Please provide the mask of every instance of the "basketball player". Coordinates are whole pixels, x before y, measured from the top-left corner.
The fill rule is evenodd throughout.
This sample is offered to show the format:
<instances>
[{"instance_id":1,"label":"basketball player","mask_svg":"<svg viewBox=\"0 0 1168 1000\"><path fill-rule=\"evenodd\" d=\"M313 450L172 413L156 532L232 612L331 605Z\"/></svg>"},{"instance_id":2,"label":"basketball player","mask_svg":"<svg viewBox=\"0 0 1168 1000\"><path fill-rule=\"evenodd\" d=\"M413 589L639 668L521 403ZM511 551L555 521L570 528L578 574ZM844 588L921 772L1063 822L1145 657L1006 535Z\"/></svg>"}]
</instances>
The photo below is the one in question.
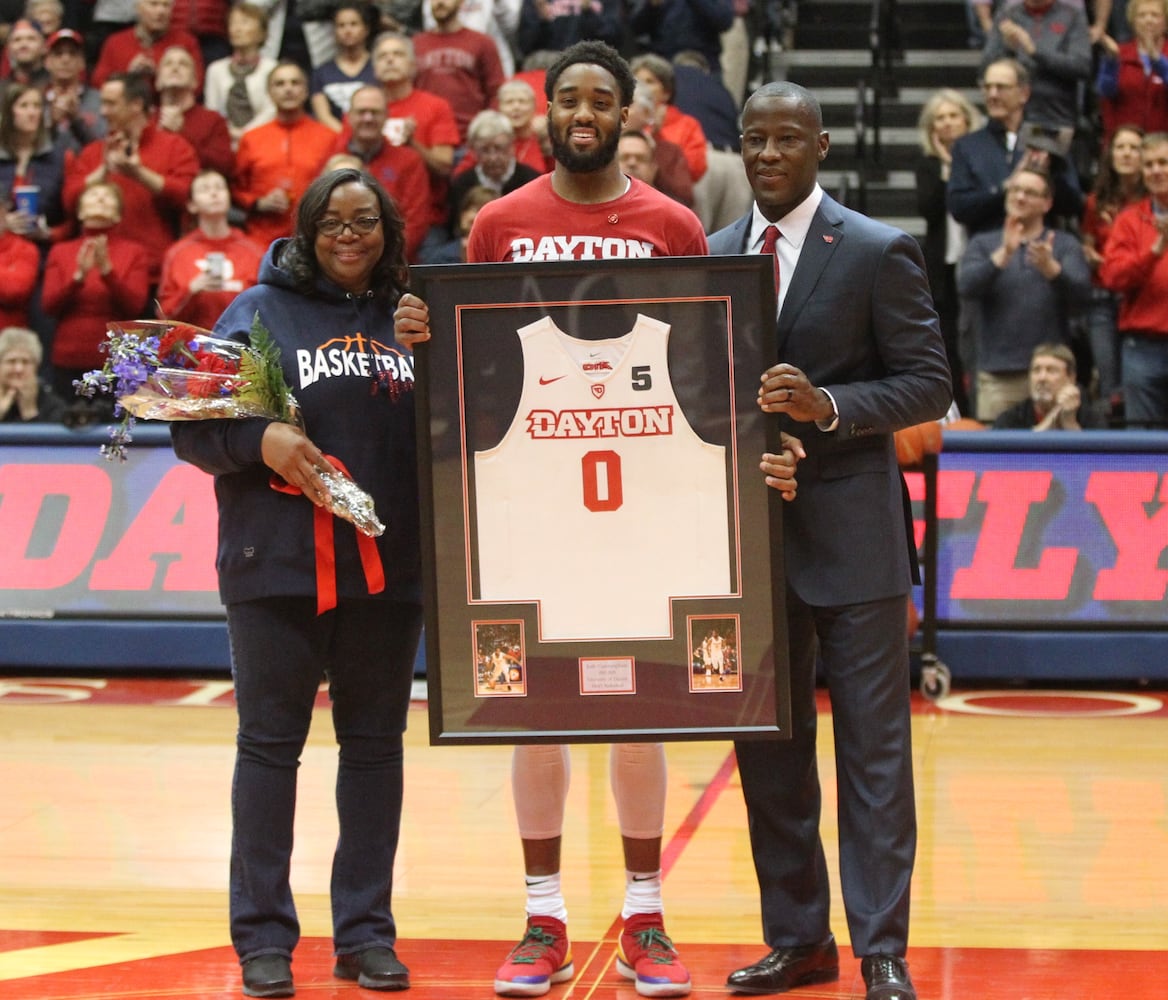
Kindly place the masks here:
<instances>
[{"instance_id":1,"label":"basketball player","mask_svg":"<svg viewBox=\"0 0 1168 1000\"><path fill-rule=\"evenodd\" d=\"M512 661L507 652L500 645L495 651L492 657L491 675L493 679L491 687L505 686L506 690L511 691L510 676L510 669Z\"/></svg>"},{"instance_id":2,"label":"basketball player","mask_svg":"<svg viewBox=\"0 0 1168 1000\"><path fill-rule=\"evenodd\" d=\"M636 256L705 255L708 249L701 223L690 210L620 171L615 154L632 99L634 80L620 53L603 43L589 41L567 48L546 74L548 133L555 161L553 171L484 206L476 218L468 241L468 262L536 261ZM560 745L517 745L513 762L513 792L526 869L527 932L495 975L495 992L508 996L539 996L574 974L567 928L567 910L560 886L561 836L569 776L568 747ZM664 747L660 744L613 745L611 772L627 873L618 960L620 974L635 981L638 994L659 997L688 995L692 980L663 927L660 860L666 783ZM395 313L395 333L403 343L416 343L429 337L429 313L422 299L407 294Z\"/></svg>"}]
</instances>

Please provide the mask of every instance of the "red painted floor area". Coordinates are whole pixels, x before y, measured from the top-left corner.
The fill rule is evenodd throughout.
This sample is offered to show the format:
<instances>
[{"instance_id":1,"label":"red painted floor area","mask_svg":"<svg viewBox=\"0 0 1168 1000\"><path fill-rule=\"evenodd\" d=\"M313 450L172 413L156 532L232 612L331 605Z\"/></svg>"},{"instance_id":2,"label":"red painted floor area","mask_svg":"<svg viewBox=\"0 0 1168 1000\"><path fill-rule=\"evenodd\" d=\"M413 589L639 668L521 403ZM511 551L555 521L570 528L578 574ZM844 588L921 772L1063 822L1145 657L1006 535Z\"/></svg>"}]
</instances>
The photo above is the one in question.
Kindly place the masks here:
<instances>
[{"instance_id":1,"label":"red painted floor area","mask_svg":"<svg viewBox=\"0 0 1168 1000\"><path fill-rule=\"evenodd\" d=\"M1168 952L1066 951L922 948L910 952L910 965L920 1000L1065 1000L1069 997L1096 997L1112 1000L1163 1000L1168 974ZM220 948L0 983L0 1000L224 1000L241 996L238 970L231 949ZM399 954L413 970L413 983L408 995L415 1000L489 1000L494 997L492 973L509 946L505 942L408 940L400 943ZM617 974L614 963L614 941L599 943L577 942L573 947L578 975L573 982L551 987L548 1000L636 1000L634 985ZM307 938L298 948L293 967L298 996L341 1000L377 994L333 978L329 941ZM760 952L729 945L690 945L683 952L693 979L693 997L729 996L723 985L727 972L760 957ZM790 997L864 1000L858 962L844 955L840 983L795 990ZM16 942L0 935L7 947Z\"/></svg>"}]
</instances>

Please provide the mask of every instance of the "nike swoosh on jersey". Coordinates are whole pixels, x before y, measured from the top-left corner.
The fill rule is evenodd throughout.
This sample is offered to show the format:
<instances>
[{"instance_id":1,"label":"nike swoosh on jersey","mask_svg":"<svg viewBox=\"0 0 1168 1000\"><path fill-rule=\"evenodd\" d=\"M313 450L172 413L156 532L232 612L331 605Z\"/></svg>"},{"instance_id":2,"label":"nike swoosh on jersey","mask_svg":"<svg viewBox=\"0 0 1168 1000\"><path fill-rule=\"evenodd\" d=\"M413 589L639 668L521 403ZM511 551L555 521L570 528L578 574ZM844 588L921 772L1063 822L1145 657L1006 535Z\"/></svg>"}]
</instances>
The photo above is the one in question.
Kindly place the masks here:
<instances>
[{"instance_id":1,"label":"nike swoosh on jersey","mask_svg":"<svg viewBox=\"0 0 1168 1000\"><path fill-rule=\"evenodd\" d=\"M566 377L566 375L563 375L551 378L539 377L539 385L546 385L551 384L562 379Z\"/></svg>"}]
</instances>

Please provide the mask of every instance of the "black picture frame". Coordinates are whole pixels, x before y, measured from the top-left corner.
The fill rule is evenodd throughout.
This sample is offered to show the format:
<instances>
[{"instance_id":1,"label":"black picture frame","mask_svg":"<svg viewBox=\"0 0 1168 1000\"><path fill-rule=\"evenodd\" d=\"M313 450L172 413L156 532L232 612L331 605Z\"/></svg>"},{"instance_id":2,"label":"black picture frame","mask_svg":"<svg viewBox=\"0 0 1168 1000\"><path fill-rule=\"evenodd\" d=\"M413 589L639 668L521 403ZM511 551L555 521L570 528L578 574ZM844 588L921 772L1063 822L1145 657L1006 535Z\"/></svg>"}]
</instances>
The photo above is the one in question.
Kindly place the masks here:
<instances>
[{"instance_id":1,"label":"black picture frame","mask_svg":"<svg viewBox=\"0 0 1168 1000\"><path fill-rule=\"evenodd\" d=\"M415 349L430 743L594 742L789 737L790 716L780 497L765 485L757 464L763 452L778 450L778 429L756 406L760 375L773 362L775 299L770 259L751 255L412 267L411 287L429 306L432 338ZM689 424L699 440L696 447L680 428L650 445L663 467L649 488L616 497L612 468L589 464L600 448L634 449L642 406L557 410L552 436L626 434L592 446L577 460L573 442L531 452L541 409L516 417L525 381L520 329L548 318L557 329L533 335L531 343L605 340L646 345L656 337L646 327L667 325L667 379L646 395L676 402L662 411ZM533 565L540 592L518 595L489 581L497 558L495 484L502 480L510 493L504 562ZM634 560L594 503L590 474L602 482L599 505L628 503L624 517L647 495L655 515L634 520L652 539ZM676 566L714 584L712 595L657 598ZM610 397L640 400L636 365L626 380L616 361ZM683 513L693 496L713 497L690 527ZM566 456L571 475L561 476L544 456ZM627 619L620 637L605 631L615 619ZM486 463L488 455L506 456L502 471ZM573 558L593 569L564 573ZM577 381L588 363L569 363ZM551 497L565 483L569 502ZM725 493L716 473L720 448ZM507 449L494 451L513 425Z\"/></svg>"}]
</instances>

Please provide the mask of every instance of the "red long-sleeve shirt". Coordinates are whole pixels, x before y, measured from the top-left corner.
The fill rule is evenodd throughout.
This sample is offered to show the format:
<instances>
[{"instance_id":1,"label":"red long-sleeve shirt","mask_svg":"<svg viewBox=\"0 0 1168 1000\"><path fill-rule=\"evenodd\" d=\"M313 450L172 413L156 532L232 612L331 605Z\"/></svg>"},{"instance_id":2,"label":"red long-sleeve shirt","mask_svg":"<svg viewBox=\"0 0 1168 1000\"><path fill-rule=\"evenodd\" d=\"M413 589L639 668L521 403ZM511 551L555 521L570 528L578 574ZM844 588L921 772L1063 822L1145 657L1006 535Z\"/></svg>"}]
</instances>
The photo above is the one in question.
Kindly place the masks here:
<instances>
[{"instance_id":1,"label":"red long-sleeve shirt","mask_svg":"<svg viewBox=\"0 0 1168 1000\"><path fill-rule=\"evenodd\" d=\"M682 148L692 179L695 183L703 177L707 170L707 144L705 135L697 119L681 111L674 105L667 105L664 120L657 134L662 138Z\"/></svg>"},{"instance_id":2,"label":"red long-sleeve shirt","mask_svg":"<svg viewBox=\"0 0 1168 1000\"><path fill-rule=\"evenodd\" d=\"M230 182L235 173L235 154L232 147L230 134L225 117L199 104L195 104L184 112L182 128L176 133L186 139L195 152L201 168L217 170ZM158 113L156 109L152 118L153 123L158 127Z\"/></svg>"},{"instance_id":3,"label":"red long-sleeve shirt","mask_svg":"<svg viewBox=\"0 0 1168 1000\"><path fill-rule=\"evenodd\" d=\"M0 234L0 329L10 326L28 327L28 305L36 285L39 267L39 251L33 243L18 235L6 231Z\"/></svg>"},{"instance_id":4,"label":"red long-sleeve shirt","mask_svg":"<svg viewBox=\"0 0 1168 1000\"><path fill-rule=\"evenodd\" d=\"M156 195L144 184L121 173L112 173L109 178L122 191L123 203L119 234L142 245L148 252L149 278L152 283L157 282L163 255L178 236L177 224L189 196L190 186L200 166L193 148L183 137L148 124L142 131L138 150L142 165L164 177L163 189ZM105 156L105 140L96 140L67 162L62 198L67 211L74 214L87 177L101 165Z\"/></svg>"},{"instance_id":5,"label":"red long-sleeve shirt","mask_svg":"<svg viewBox=\"0 0 1168 1000\"><path fill-rule=\"evenodd\" d=\"M1116 218L1107 241L1099 276L1104 286L1122 294L1118 319L1118 331L1157 334L1168 338L1168 254L1154 255L1151 248L1159 236L1154 220L1151 198L1146 198L1120 211Z\"/></svg>"},{"instance_id":6,"label":"red long-sleeve shirt","mask_svg":"<svg viewBox=\"0 0 1168 1000\"><path fill-rule=\"evenodd\" d=\"M303 114L292 123L276 120L246 131L241 138L236 155L236 175L231 186L233 202L249 213L245 228L251 238L265 248L276 238L292 235L296 202L315 178L331 152L337 133ZM255 211L256 202L276 188L284 188L293 203L287 212L275 213Z\"/></svg>"},{"instance_id":7,"label":"red long-sleeve shirt","mask_svg":"<svg viewBox=\"0 0 1168 1000\"><path fill-rule=\"evenodd\" d=\"M52 346L51 361L56 367L67 369L94 369L102 366L106 358L98 348L105 341L108 321L142 318L145 314L149 289L147 249L120 233L107 231L107 242L111 273L103 276L97 268L87 269L80 284L73 281L81 249L92 233L52 246L47 259L42 294L42 304L46 313L59 319Z\"/></svg>"},{"instance_id":8,"label":"red long-sleeve shirt","mask_svg":"<svg viewBox=\"0 0 1168 1000\"><path fill-rule=\"evenodd\" d=\"M149 44L144 44L137 27L130 27L109 35L102 46L97 63L91 75L90 85L99 89L111 75L127 71L134 58L142 53L149 56L156 67L167 48L178 46L190 53L195 62L197 88L201 91L204 72L204 64L199 43L196 37L183 29L172 28Z\"/></svg>"}]
</instances>

